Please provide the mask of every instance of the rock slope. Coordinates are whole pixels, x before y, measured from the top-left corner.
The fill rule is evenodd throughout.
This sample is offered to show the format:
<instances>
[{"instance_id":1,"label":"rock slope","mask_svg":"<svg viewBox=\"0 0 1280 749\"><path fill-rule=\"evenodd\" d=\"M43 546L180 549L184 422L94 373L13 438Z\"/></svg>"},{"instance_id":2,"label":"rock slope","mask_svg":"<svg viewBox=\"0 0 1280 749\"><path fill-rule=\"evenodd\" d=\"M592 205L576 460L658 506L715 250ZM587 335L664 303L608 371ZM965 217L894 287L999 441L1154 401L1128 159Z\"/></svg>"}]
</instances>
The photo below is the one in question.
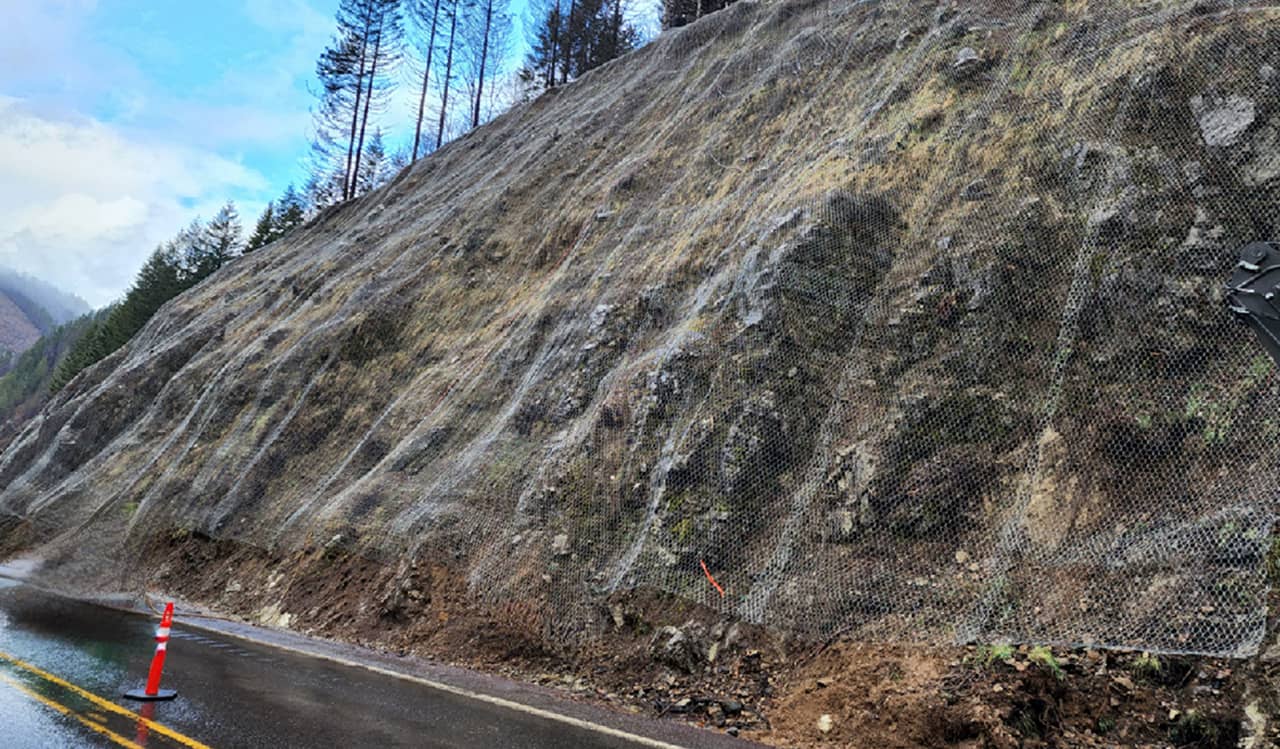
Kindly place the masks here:
<instances>
[{"instance_id":1,"label":"rock slope","mask_svg":"<svg viewBox=\"0 0 1280 749\"><path fill-rule=\"evenodd\" d=\"M235 262L165 307L128 346L72 382L0 455L0 494L10 546L46 543L71 571L113 576L161 540L194 535L283 557L304 550L366 558L395 569L350 605L410 618L431 600L420 570L436 564L478 600L521 602L550 639L581 638L609 594L647 586L785 631L938 642L1000 638L1218 653L1251 653L1262 638L1265 573L1279 457L1276 378L1269 359L1223 311L1220 291L1240 243L1280 235L1280 13L1268 2L752 2L744 0L510 113L408 169L383 190L325 213L300 233Z\"/></svg>"}]
</instances>

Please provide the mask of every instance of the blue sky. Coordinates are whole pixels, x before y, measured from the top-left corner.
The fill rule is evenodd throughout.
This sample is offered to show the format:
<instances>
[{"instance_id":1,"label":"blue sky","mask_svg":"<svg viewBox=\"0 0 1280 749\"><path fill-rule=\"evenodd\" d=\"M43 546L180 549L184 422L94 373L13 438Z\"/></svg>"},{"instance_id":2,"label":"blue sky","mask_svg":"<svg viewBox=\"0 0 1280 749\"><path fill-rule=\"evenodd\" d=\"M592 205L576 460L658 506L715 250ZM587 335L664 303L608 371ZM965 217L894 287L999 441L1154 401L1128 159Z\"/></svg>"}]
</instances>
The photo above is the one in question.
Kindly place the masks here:
<instances>
[{"instance_id":1,"label":"blue sky","mask_svg":"<svg viewBox=\"0 0 1280 749\"><path fill-rule=\"evenodd\" d=\"M196 215L210 216L226 198L238 202L246 223L291 180L301 180L300 158L306 155L312 98L308 91L316 56L332 34L335 0L234 0L174 3L151 0L31 0L6 9L7 30L0 44L0 263L44 278L101 306L122 294L147 253Z\"/></svg>"},{"instance_id":2,"label":"blue sky","mask_svg":"<svg viewBox=\"0 0 1280 749\"><path fill-rule=\"evenodd\" d=\"M208 218L228 199L236 201L248 231L264 205L292 181L301 186L310 133L314 63L333 33L337 0L15 0L5 4L6 31L0 37L0 264L37 276L100 306L120 297L151 250L197 216ZM408 135L416 107L413 84L404 83L384 116L393 148ZM630 15L652 19L657 0L629 0L639 11ZM522 57L523 32L514 30L508 61ZM512 13L519 17L530 0L510 0Z\"/></svg>"}]
</instances>

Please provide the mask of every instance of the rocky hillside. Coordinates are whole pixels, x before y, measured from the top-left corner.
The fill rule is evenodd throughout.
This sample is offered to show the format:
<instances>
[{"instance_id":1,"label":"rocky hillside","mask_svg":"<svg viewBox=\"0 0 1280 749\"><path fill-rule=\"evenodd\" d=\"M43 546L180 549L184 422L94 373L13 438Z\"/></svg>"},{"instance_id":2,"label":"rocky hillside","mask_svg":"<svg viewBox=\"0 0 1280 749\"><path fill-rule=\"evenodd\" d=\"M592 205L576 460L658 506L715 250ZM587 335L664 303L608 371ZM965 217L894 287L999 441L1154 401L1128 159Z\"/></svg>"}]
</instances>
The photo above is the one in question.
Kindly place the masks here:
<instances>
[{"instance_id":1,"label":"rocky hillside","mask_svg":"<svg viewBox=\"0 0 1280 749\"><path fill-rule=\"evenodd\" d=\"M578 642L627 617L602 604L624 591L656 589L778 632L933 642L1002 639L1137 646L1158 650L1245 655L1260 647L1280 441L1276 372L1260 348L1223 310L1221 289L1243 242L1280 236L1280 13L1267 2L751 2L744 0L508 114L406 170L389 187L325 213L305 230L234 263L165 307L128 346L72 382L0 455L0 483L10 546L40 545L77 580L106 584L148 552L166 554L162 576L202 558L171 544L205 543L258 560L298 560L243 586L232 563L200 589L204 599L306 629L334 622L314 594L337 559L375 565L333 593L346 612L394 629L491 605L541 642Z\"/></svg>"},{"instance_id":2,"label":"rocky hillside","mask_svg":"<svg viewBox=\"0 0 1280 749\"><path fill-rule=\"evenodd\" d=\"M9 295L27 300L33 309L38 308L43 313L34 313L33 317L42 320L47 317L52 325L60 325L90 312L90 307L84 300L73 294L61 290L51 284L23 273L0 267L0 290Z\"/></svg>"},{"instance_id":3,"label":"rocky hillside","mask_svg":"<svg viewBox=\"0 0 1280 749\"><path fill-rule=\"evenodd\" d=\"M0 352L6 352L9 357L22 353L37 341L42 333L39 323L45 322L39 319L34 320L28 316L28 310L24 310L28 300L22 298L16 300L0 290Z\"/></svg>"},{"instance_id":4,"label":"rocky hillside","mask_svg":"<svg viewBox=\"0 0 1280 749\"><path fill-rule=\"evenodd\" d=\"M56 327L89 312L89 306L76 296L64 293L52 286L37 279L0 267L0 361L0 374L4 373L13 362L42 336L52 332Z\"/></svg>"}]
</instances>

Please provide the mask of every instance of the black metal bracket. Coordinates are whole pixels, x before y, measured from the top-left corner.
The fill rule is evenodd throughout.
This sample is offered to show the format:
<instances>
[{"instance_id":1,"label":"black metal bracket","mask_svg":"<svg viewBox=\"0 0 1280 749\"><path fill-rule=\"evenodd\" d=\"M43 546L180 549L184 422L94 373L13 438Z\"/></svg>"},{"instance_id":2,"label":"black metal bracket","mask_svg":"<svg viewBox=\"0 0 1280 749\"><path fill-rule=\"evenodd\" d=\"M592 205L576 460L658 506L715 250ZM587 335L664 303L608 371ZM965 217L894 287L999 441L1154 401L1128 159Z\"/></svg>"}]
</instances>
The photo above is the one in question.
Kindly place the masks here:
<instances>
[{"instance_id":1,"label":"black metal bracket","mask_svg":"<svg viewBox=\"0 0 1280 749\"><path fill-rule=\"evenodd\" d=\"M1226 299L1232 313L1248 324L1258 337L1273 360L1280 366L1280 242L1252 242L1241 249L1240 256L1226 289Z\"/></svg>"}]
</instances>

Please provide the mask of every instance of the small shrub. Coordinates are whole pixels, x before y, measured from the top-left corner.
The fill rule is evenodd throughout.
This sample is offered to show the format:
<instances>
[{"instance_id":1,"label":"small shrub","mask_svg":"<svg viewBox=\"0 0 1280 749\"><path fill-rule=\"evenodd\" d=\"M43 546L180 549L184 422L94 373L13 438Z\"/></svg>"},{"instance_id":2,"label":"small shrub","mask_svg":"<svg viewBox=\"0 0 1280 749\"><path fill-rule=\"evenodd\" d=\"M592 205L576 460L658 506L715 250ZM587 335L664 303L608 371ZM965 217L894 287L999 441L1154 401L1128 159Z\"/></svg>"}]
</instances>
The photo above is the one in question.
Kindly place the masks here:
<instances>
[{"instance_id":1,"label":"small shrub","mask_svg":"<svg viewBox=\"0 0 1280 749\"><path fill-rule=\"evenodd\" d=\"M1202 439L1206 444L1215 446L1224 444L1232 426L1231 410L1223 404L1213 400L1199 388L1195 388L1187 397L1184 418L1188 421L1199 420L1202 424Z\"/></svg>"},{"instance_id":2,"label":"small shrub","mask_svg":"<svg viewBox=\"0 0 1280 749\"><path fill-rule=\"evenodd\" d=\"M1177 719L1169 729L1169 738L1176 746L1213 746L1217 743L1218 735L1218 726L1212 721L1196 711L1189 711Z\"/></svg>"},{"instance_id":3,"label":"small shrub","mask_svg":"<svg viewBox=\"0 0 1280 749\"><path fill-rule=\"evenodd\" d=\"M1041 646L1032 649L1028 654L1028 658L1031 662L1040 666L1048 672L1056 679L1060 681L1065 680L1065 673L1056 659L1051 649L1045 646Z\"/></svg>"},{"instance_id":4,"label":"small shrub","mask_svg":"<svg viewBox=\"0 0 1280 749\"><path fill-rule=\"evenodd\" d=\"M1008 725L1023 736L1032 739L1039 739L1048 735L1051 724L1052 712L1048 703L1039 699L1034 699L1024 704L1015 705L1007 721Z\"/></svg>"},{"instance_id":5,"label":"small shrub","mask_svg":"<svg viewBox=\"0 0 1280 749\"><path fill-rule=\"evenodd\" d=\"M1042 734L1041 728L1035 718L1031 713L1024 711L1018 711L1011 717L1010 721L1011 725L1018 733L1027 738L1040 738Z\"/></svg>"},{"instance_id":6,"label":"small shrub","mask_svg":"<svg viewBox=\"0 0 1280 749\"><path fill-rule=\"evenodd\" d=\"M984 668L988 667L997 662L1008 662L1013 659L1014 649L1011 645L1005 644L980 645L976 652L970 658L971 663Z\"/></svg>"},{"instance_id":7,"label":"small shrub","mask_svg":"<svg viewBox=\"0 0 1280 749\"><path fill-rule=\"evenodd\" d=\"M1131 671L1136 677L1147 680L1155 680L1159 678L1163 669L1163 665L1160 660L1156 657L1145 652L1133 660L1129 667Z\"/></svg>"},{"instance_id":8,"label":"small shrub","mask_svg":"<svg viewBox=\"0 0 1280 749\"><path fill-rule=\"evenodd\" d=\"M1273 364L1267 355L1259 355L1254 357L1249 364L1246 376L1246 382L1251 388L1264 382L1270 377L1273 370Z\"/></svg>"}]
</instances>

